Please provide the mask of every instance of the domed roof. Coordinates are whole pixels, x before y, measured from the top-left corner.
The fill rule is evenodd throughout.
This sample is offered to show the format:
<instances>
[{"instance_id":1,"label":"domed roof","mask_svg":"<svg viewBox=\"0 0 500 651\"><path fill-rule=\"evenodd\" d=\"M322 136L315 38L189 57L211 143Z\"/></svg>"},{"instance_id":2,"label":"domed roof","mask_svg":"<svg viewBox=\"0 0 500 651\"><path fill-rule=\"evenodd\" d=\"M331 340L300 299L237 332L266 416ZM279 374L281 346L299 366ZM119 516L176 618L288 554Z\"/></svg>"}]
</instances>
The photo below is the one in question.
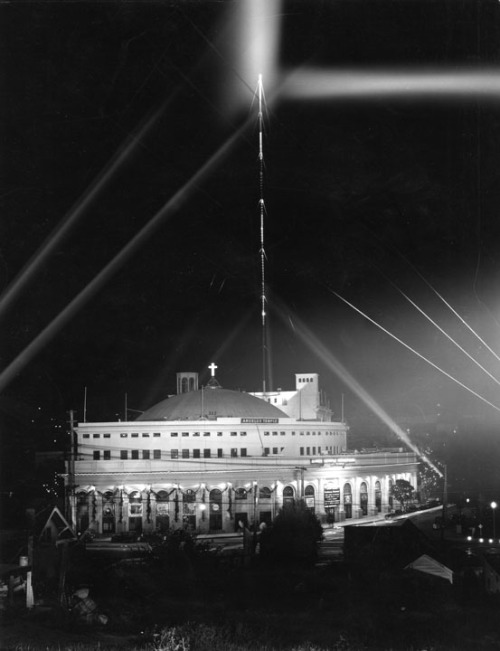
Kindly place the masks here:
<instances>
[{"instance_id":1,"label":"domed roof","mask_svg":"<svg viewBox=\"0 0 500 651\"><path fill-rule=\"evenodd\" d=\"M201 418L213 419L226 417L249 418L286 418L287 416L284 412L266 401L243 392L210 387L205 389L188 392L166 399L156 404L139 416L137 420L143 421L166 420L197 420Z\"/></svg>"}]
</instances>

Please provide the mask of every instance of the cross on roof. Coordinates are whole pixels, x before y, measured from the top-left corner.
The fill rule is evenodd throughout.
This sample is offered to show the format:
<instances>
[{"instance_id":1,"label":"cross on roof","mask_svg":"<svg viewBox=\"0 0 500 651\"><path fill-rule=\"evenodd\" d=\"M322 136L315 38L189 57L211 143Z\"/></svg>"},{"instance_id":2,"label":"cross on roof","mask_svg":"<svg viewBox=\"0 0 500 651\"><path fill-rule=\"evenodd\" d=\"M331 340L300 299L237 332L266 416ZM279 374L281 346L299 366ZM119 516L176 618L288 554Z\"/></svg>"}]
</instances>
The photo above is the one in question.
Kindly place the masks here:
<instances>
[{"instance_id":1,"label":"cross on roof","mask_svg":"<svg viewBox=\"0 0 500 651\"><path fill-rule=\"evenodd\" d=\"M211 371L211 376L214 377L215 377L215 370L219 367L212 362L208 367Z\"/></svg>"}]
</instances>

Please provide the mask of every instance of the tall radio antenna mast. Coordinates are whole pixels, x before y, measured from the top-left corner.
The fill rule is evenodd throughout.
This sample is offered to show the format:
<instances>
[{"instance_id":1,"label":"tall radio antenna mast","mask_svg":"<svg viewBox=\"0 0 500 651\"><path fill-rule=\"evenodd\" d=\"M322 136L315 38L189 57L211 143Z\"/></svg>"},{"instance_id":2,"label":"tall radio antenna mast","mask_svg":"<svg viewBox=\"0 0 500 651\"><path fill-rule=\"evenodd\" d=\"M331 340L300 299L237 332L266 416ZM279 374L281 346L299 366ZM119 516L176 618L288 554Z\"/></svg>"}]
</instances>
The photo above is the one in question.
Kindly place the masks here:
<instances>
[{"instance_id":1,"label":"tall radio antenna mast","mask_svg":"<svg viewBox=\"0 0 500 651\"><path fill-rule=\"evenodd\" d=\"M261 308L262 330L262 392L266 394L267 345L266 326L266 296L265 273L264 225L264 216L265 212L264 195L264 185L263 181L264 171L263 140L263 113L262 109L263 93L262 74L259 74L257 91L259 108L258 113L259 143L259 189L260 195L259 199L260 221L260 238L261 284Z\"/></svg>"}]
</instances>

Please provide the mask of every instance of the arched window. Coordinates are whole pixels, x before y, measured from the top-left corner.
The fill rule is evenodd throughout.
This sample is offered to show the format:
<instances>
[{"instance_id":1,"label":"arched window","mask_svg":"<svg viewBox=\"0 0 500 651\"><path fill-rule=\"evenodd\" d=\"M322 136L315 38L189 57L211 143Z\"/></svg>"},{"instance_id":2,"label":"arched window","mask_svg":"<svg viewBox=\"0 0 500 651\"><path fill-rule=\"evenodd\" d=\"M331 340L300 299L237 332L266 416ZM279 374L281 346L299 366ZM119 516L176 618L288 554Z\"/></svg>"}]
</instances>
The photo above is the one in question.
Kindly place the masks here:
<instances>
[{"instance_id":1,"label":"arched window","mask_svg":"<svg viewBox=\"0 0 500 651\"><path fill-rule=\"evenodd\" d=\"M366 482L362 482L360 486L360 507L363 515L367 515L368 513L368 491Z\"/></svg>"},{"instance_id":2,"label":"arched window","mask_svg":"<svg viewBox=\"0 0 500 651\"><path fill-rule=\"evenodd\" d=\"M283 490L283 507L289 507L294 505L294 498L295 492L293 487L291 486L286 486Z\"/></svg>"},{"instance_id":3,"label":"arched window","mask_svg":"<svg viewBox=\"0 0 500 651\"><path fill-rule=\"evenodd\" d=\"M158 529L162 532L168 531L170 524L170 520L169 493L164 490L160 490L156 495L156 525Z\"/></svg>"},{"instance_id":4,"label":"arched window","mask_svg":"<svg viewBox=\"0 0 500 651\"><path fill-rule=\"evenodd\" d=\"M380 481L376 481L375 484L375 506L378 512L380 513L382 509L382 497L381 486Z\"/></svg>"},{"instance_id":5,"label":"arched window","mask_svg":"<svg viewBox=\"0 0 500 651\"><path fill-rule=\"evenodd\" d=\"M102 527L103 533L115 533L115 510L114 495L112 491L106 491L103 495L103 523Z\"/></svg>"},{"instance_id":6,"label":"arched window","mask_svg":"<svg viewBox=\"0 0 500 651\"><path fill-rule=\"evenodd\" d=\"M185 377L183 377L181 381L181 393L183 393L183 394L188 392L188 379Z\"/></svg>"},{"instance_id":7,"label":"arched window","mask_svg":"<svg viewBox=\"0 0 500 651\"><path fill-rule=\"evenodd\" d=\"M315 506L315 490L313 486L311 485L307 485L304 493L306 506L313 512L314 512Z\"/></svg>"},{"instance_id":8,"label":"arched window","mask_svg":"<svg viewBox=\"0 0 500 651\"><path fill-rule=\"evenodd\" d=\"M235 500L247 500L248 494L246 489L244 488L236 488L235 491Z\"/></svg>"},{"instance_id":9,"label":"arched window","mask_svg":"<svg viewBox=\"0 0 500 651\"><path fill-rule=\"evenodd\" d=\"M212 489L209 494L209 526L211 531L218 531L222 530L222 494L221 490L217 489Z\"/></svg>"},{"instance_id":10,"label":"arched window","mask_svg":"<svg viewBox=\"0 0 500 651\"><path fill-rule=\"evenodd\" d=\"M187 489L183 494L183 502L186 503L191 503L196 502L196 495L195 491L191 489Z\"/></svg>"},{"instance_id":11,"label":"arched window","mask_svg":"<svg viewBox=\"0 0 500 651\"><path fill-rule=\"evenodd\" d=\"M134 531L138 533L142 532L142 523L143 507L141 494L139 491L135 491L129 494L129 530Z\"/></svg>"},{"instance_id":12,"label":"arched window","mask_svg":"<svg viewBox=\"0 0 500 651\"><path fill-rule=\"evenodd\" d=\"M344 504L344 510L346 519L352 518L352 491L350 483L346 483L343 488Z\"/></svg>"},{"instance_id":13,"label":"arched window","mask_svg":"<svg viewBox=\"0 0 500 651\"><path fill-rule=\"evenodd\" d=\"M87 493L83 491L77 493L77 512L76 514L78 531L83 533L88 529L89 525L89 497Z\"/></svg>"},{"instance_id":14,"label":"arched window","mask_svg":"<svg viewBox=\"0 0 500 651\"><path fill-rule=\"evenodd\" d=\"M161 490L156 494L156 499L157 503L160 503L169 502L169 495L167 491Z\"/></svg>"},{"instance_id":15,"label":"arched window","mask_svg":"<svg viewBox=\"0 0 500 651\"><path fill-rule=\"evenodd\" d=\"M260 487L259 490L259 499L270 499L271 497L271 491L269 487Z\"/></svg>"},{"instance_id":16,"label":"arched window","mask_svg":"<svg viewBox=\"0 0 500 651\"><path fill-rule=\"evenodd\" d=\"M187 490L183 492L183 525L190 529L196 529L196 495L195 491L191 489L187 489Z\"/></svg>"}]
</instances>

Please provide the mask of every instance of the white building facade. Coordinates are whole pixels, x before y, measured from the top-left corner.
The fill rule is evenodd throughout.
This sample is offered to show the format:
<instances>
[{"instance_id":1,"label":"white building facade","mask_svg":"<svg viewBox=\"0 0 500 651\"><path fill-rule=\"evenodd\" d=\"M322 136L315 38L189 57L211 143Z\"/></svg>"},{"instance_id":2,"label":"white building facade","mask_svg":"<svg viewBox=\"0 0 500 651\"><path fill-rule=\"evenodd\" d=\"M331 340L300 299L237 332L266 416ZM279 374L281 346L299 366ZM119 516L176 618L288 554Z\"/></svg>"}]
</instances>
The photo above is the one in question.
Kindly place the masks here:
<instances>
[{"instance_id":1,"label":"white building facade","mask_svg":"<svg viewBox=\"0 0 500 651\"><path fill-rule=\"evenodd\" d=\"M302 498L322 521L333 522L386 512L391 509L390 486L398 479L406 479L416 488L418 462L414 453L397 450L352 454L347 448L348 429L345 423L333 420L319 398L317 374L297 374L296 382L308 387L277 396L275 391L266 396L222 389L214 377L205 388L198 389L197 374L178 374L178 395L158 403L134 421L121 422L81 423L77 425L74 459L69 462L66 479L70 505L70 517L80 533L90 528L97 534L106 536L122 532L152 532L184 527L203 533L233 532L242 524L249 527L271 522L280 509ZM272 401L280 396L282 403Z\"/></svg>"}]
</instances>

